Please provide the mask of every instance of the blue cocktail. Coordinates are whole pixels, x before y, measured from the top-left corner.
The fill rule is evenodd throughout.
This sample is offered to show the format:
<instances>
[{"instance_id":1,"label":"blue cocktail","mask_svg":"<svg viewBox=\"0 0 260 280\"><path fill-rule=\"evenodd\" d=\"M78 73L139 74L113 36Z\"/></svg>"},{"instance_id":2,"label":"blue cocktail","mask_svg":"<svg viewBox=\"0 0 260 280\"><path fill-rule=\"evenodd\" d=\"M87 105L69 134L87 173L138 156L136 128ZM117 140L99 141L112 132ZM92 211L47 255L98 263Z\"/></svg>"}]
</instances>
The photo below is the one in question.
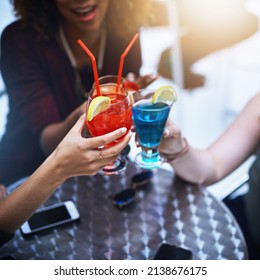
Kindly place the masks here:
<instances>
[{"instance_id":1,"label":"blue cocktail","mask_svg":"<svg viewBox=\"0 0 260 280\"><path fill-rule=\"evenodd\" d=\"M152 96L155 90L149 90L147 89L134 93L134 98L135 102L132 111L132 116L135 128L142 151L136 156L135 161L140 167L147 169L157 168L165 161L163 157L159 154L158 149L159 144L163 134L164 128L170 112L171 106L173 102L160 102L153 104L152 101Z\"/></svg>"}]
</instances>

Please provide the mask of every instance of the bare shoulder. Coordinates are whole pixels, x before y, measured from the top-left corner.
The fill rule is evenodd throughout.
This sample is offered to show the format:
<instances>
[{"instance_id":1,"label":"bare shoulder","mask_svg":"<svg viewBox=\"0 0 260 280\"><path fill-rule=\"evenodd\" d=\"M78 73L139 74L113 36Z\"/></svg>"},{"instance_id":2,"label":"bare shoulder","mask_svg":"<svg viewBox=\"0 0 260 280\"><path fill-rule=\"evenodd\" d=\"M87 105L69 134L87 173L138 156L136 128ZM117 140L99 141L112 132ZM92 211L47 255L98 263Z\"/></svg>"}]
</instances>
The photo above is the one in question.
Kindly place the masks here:
<instances>
[{"instance_id":1,"label":"bare shoulder","mask_svg":"<svg viewBox=\"0 0 260 280\"><path fill-rule=\"evenodd\" d=\"M257 123L259 123L260 125L260 91L259 93L252 97L247 104L244 109L242 113L242 116L246 116Z\"/></svg>"},{"instance_id":2,"label":"bare shoulder","mask_svg":"<svg viewBox=\"0 0 260 280\"><path fill-rule=\"evenodd\" d=\"M228 130L227 135L232 135L232 137L236 134L236 139L240 139L241 143L247 146L243 148L246 150L253 150L259 144L260 130L260 92L251 98L233 123Z\"/></svg>"},{"instance_id":3,"label":"bare shoulder","mask_svg":"<svg viewBox=\"0 0 260 280\"><path fill-rule=\"evenodd\" d=\"M260 114L260 91L259 93L252 97L250 101L248 102L247 107L250 107L252 109L256 109L259 113Z\"/></svg>"},{"instance_id":4,"label":"bare shoulder","mask_svg":"<svg viewBox=\"0 0 260 280\"><path fill-rule=\"evenodd\" d=\"M258 142L259 144L260 128L260 92L253 97L251 99L245 107L241 115L241 118L242 122L246 123L248 135L250 135L259 141Z\"/></svg>"}]
</instances>

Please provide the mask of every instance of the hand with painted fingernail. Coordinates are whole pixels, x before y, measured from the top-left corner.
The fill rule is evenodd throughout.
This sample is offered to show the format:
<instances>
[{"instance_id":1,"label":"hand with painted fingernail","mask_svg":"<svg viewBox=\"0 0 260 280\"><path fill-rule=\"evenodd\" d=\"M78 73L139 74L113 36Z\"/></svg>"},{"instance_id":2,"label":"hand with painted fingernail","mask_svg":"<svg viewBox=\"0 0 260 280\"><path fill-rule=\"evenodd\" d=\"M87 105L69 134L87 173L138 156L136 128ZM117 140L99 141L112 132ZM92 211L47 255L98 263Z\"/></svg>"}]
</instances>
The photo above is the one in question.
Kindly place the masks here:
<instances>
[{"instance_id":1,"label":"hand with painted fingernail","mask_svg":"<svg viewBox=\"0 0 260 280\"><path fill-rule=\"evenodd\" d=\"M58 146L52 156L53 161L57 162L57 166L60 171L59 172L63 178L60 178L63 180L68 177L83 175L95 175L102 167L116 159L124 148L128 143L131 137L132 133L131 131L127 133L127 129L124 127L118 129L114 131L101 136L88 138L84 138L81 134L85 124L85 115L83 115ZM116 144L107 148L100 148L120 138L122 139Z\"/></svg>"},{"instance_id":2,"label":"hand with painted fingernail","mask_svg":"<svg viewBox=\"0 0 260 280\"><path fill-rule=\"evenodd\" d=\"M161 153L168 154L172 154L177 153L182 150L183 144L183 139L181 131L172 121L171 119L168 119L164 130L163 136L160 143L159 150Z\"/></svg>"}]
</instances>

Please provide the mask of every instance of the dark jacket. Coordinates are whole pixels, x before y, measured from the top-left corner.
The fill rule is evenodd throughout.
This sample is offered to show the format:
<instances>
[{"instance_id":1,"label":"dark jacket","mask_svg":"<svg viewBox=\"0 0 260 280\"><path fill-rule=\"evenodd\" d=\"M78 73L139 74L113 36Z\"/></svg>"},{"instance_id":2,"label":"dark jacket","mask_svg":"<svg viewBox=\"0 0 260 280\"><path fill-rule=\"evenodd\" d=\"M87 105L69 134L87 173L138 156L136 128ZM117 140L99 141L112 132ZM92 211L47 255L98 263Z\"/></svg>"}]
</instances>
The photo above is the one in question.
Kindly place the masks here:
<instances>
[{"instance_id":1,"label":"dark jacket","mask_svg":"<svg viewBox=\"0 0 260 280\"><path fill-rule=\"evenodd\" d=\"M50 124L64 120L68 115L84 101L77 96L75 92L75 74L66 53L56 40L40 42L36 40L36 35L30 27L23 27L20 21L16 21L5 28L2 34L1 41L1 72L9 98L9 112L7 122L6 131L0 143L0 183L7 185L22 177L29 175L42 163L45 157L40 147L39 137L43 128ZM98 75L117 74L120 57L127 45L108 32L102 73ZM123 75L129 72L133 72L138 75L141 64L141 55L139 42L137 42L126 57L124 67ZM89 91L93 83L93 75L91 67L81 70L82 82L86 91Z\"/></svg>"}]
</instances>

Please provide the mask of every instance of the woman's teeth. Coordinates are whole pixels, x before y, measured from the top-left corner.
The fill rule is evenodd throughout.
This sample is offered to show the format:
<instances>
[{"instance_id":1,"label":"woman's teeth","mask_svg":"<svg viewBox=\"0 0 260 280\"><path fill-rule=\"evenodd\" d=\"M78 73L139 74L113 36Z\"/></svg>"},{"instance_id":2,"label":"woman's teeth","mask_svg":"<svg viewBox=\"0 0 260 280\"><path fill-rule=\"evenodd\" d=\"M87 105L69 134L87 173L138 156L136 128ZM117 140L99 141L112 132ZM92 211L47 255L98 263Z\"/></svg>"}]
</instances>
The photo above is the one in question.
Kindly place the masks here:
<instances>
[{"instance_id":1,"label":"woman's teeth","mask_svg":"<svg viewBox=\"0 0 260 280\"><path fill-rule=\"evenodd\" d=\"M90 6L92 7L88 7L83 9L75 9L74 12L81 15L84 15L94 10L95 7L94 6Z\"/></svg>"}]
</instances>

